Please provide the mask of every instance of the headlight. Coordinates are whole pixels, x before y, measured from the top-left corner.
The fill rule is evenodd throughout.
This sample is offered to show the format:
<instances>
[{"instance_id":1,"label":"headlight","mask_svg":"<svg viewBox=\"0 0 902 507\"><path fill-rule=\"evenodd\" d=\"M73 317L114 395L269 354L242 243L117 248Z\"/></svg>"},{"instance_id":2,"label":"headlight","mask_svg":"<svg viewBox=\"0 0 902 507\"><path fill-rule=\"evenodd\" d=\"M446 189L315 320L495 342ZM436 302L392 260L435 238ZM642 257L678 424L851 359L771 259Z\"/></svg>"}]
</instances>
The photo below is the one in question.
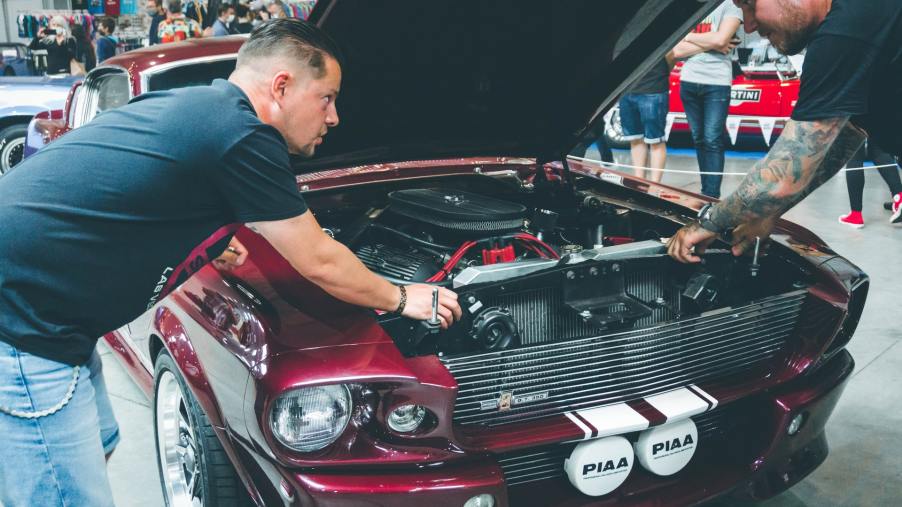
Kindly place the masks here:
<instances>
[{"instance_id":1,"label":"headlight","mask_svg":"<svg viewBox=\"0 0 902 507\"><path fill-rule=\"evenodd\" d=\"M273 402L270 418L272 431L280 443L291 449L302 452L310 452L322 449L336 440L346 428L352 412L352 403L350 393L346 385L328 385L292 390L281 395Z\"/></svg>"}]
</instances>

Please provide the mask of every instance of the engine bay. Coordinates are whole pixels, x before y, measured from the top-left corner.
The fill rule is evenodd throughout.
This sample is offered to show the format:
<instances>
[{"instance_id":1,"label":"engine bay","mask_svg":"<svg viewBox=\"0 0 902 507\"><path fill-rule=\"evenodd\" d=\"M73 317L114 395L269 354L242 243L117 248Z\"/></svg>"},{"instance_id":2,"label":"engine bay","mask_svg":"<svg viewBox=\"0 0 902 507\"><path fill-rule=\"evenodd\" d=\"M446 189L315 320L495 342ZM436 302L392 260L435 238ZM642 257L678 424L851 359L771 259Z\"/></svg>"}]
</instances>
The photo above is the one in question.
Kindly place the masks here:
<instances>
[{"instance_id":1,"label":"engine bay","mask_svg":"<svg viewBox=\"0 0 902 507\"><path fill-rule=\"evenodd\" d=\"M325 231L349 247L368 268L396 284L428 283L450 287L458 293L464 313L462 320L444 332L434 323L415 321L392 314L378 315L379 321L405 355L478 353L513 349L652 326L739 305L804 287L804 272L773 254L757 260L733 257L726 247L709 249L700 265L683 265L667 257L665 242L681 225L665 215L631 208L586 186L565 197L542 196L535 190L484 177L443 181L441 185L406 182L314 196L310 203Z\"/></svg>"}]
</instances>

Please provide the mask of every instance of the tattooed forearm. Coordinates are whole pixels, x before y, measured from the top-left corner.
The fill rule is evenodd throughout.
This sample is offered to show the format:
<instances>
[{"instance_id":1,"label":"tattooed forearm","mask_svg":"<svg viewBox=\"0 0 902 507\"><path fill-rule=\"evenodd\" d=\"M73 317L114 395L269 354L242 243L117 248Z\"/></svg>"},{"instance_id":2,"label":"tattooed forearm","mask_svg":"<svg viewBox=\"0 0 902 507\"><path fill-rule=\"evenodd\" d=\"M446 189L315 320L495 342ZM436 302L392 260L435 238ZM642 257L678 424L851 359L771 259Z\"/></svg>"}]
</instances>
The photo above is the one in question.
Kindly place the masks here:
<instances>
[{"instance_id":1,"label":"tattooed forearm","mask_svg":"<svg viewBox=\"0 0 902 507\"><path fill-rule=\"evenodd\" d=\"M765 157L751 169L735 192L726 198L712 210L711 219L718 226L729 229L752 221L779 217L839 171L864 141L865 134L849 122L847 117L827 120L808 122L789 121L780 137Z\"/></svg>"}]
</instances>

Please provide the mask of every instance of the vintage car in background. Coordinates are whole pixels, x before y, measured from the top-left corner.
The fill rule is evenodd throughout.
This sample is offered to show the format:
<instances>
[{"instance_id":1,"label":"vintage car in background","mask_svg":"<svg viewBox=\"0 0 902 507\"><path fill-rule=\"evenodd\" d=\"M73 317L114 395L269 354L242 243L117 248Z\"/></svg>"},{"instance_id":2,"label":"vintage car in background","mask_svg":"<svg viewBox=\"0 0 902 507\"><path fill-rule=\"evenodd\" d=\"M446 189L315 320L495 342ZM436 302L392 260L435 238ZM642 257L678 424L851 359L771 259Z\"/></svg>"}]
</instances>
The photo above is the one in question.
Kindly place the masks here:
<instances>
[{"instance_id":1,"label":"vintage car in background","mask_svg":"<svg viewBox=\"0 0 902 507\"><path fill-rule=\"evenodd\" d=\"M73 83L80 81L81 77L47 76L25 76L21 77L0 77L0 177L23 159L27 128L31 119L38 113L62 109Z\"/></svg>"},{"instance_id":2,"label":"vintage car in background","mask_svg":"<svg viewBox=\"0 0 902 507\"><path fill-rule=\"evenodd\" d=\"M342 303L300 276L263 238L237 223L236 235L250 251L246 264L230 270L188 261L167 278L188 278L168 294L161 279L159 299L138 319L103 337L152 401L160 473L167 505L593 506L688 505L732 493L761 500L785 490L812 472L828 455L824 429L855 364L845 348L855 330L869 289L868 277L809 231L780 221L766 257L732 258L725 244L712 244L702 265L681 265L667 257L662 240L693 219L706 198L565 157L594 119L614 104L619 92L720 1L598 2L594 0L497 2L321 0L310 19L339 40L346 58L339 108L342 117L312 160L296 161L297 185L324 229L377 273L396 283L427 282L452 287L459 295L465 316L449 330ZM143 92L193 84L228 74L242 40L224 37L157 46L113 57L76 88L66 113L38 137L50 139ZM222 243L208 248L207 259L223 251Z\"/></svg>"},{"instance_id":3,"label":"vintage car in background","mask_svg":"<svg viewBox=\"0 0 902 507\"><path fill-rule=\"evenodd\" d=\"M731 91L731 100L724 128L731 144L735 145L740 136L759 145L769 146L780 134L790 116L798 98L800 82L800 65L797 69L799 60L782 57L756 65L740 65L737 61L734 66L735 74ZM690 135L690 128L680 96L680 72L682 64L678 63L671 73L669 80L669 111L665 130L667 138L674 133ZM606 113L605 138L611 147L628 147L629 143L622 140L622 130L619 117L619 108L615 107Z\"/></svg>"},{"instance_id":4,"label":"vintage car in background","mask_svg":"<svg viewBox=\"0 0 902 507\"><path fill-rule=\"evenodd\" d=\"M37 75L32 57L32 51L24 44L20 43L0 42L0 76L6 77L19 76L30 76Z\"/></svg>"}]
</instances>

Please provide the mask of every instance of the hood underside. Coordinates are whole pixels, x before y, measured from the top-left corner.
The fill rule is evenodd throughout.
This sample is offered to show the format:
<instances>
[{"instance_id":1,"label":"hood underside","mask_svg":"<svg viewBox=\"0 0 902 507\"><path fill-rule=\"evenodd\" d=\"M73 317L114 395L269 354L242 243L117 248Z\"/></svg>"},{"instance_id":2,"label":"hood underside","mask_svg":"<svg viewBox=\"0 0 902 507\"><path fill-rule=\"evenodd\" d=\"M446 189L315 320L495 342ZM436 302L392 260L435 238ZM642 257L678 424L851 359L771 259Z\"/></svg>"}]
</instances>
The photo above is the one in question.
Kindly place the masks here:
<instances>
[{"instance_id":1,"label":"hood underside","mask_svg":"<svg viewBox=\"0 0 902 507\"><path fill-rule=\"evenodd\" d=\"M461 156L508 155L554 160L569 152L600 110L612 102L630 80L641 74L718 2L713 0L553 0L393 0L320 0L310 19L335 38L344 52L343 82L338 104L341 123L328 134L314 159L301 164L306 168Z\"/></svg>"}]
</instances>

